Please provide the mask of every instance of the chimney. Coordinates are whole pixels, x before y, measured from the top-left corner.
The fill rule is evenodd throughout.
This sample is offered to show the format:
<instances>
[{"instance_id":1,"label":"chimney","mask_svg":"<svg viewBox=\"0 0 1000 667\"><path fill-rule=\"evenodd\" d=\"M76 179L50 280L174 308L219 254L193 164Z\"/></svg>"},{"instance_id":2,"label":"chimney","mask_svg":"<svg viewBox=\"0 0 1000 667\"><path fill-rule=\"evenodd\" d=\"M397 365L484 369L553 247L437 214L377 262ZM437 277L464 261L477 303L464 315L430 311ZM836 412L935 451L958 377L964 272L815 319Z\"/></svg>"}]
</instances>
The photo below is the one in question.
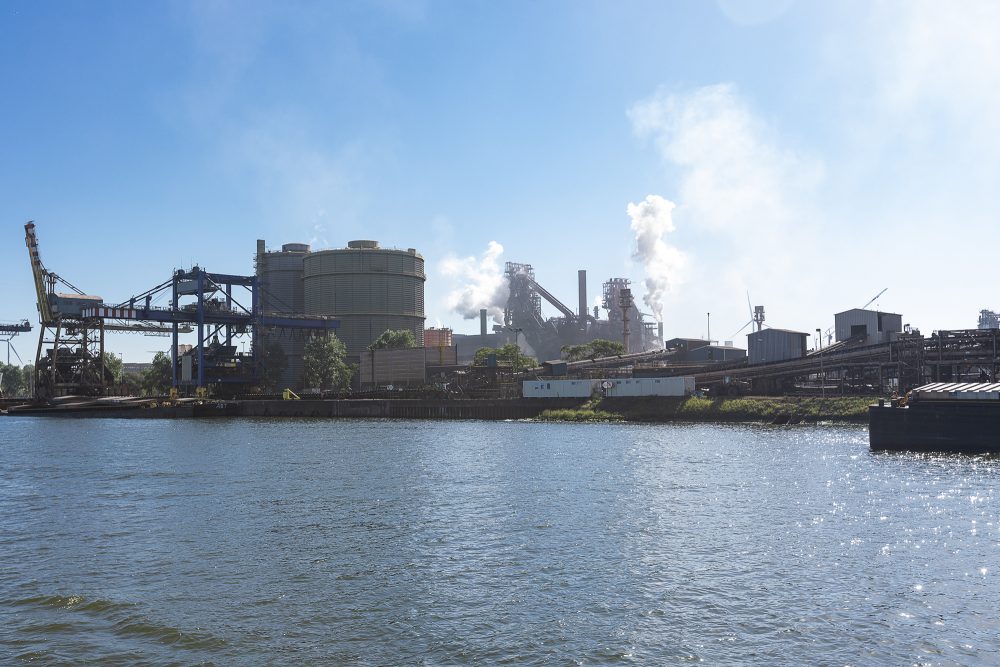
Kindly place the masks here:
<instances>
[{"instance_id":1,"label":"chimney","mask_svg":"<svg viewBox=\"0 0 1000 667\"><path fill-rule=\"evenodd\" d=\"M581 330L586 330L586 321L588 314L587 292L586 279L586 270L578 270L579 305L578 313L579 321L579 326Z\"/></svg>"},{"instance_id":2,"label":"chimney","mask_svg":"<svg viewBox=\"0 0 1000 667\"><path fill-rule=\"evenodd\" d=\"M482 338L481 343L485 344L485 339L487 335L487 309L480 309L480 334Z\"/></svg>"},{"instance_id":3,"label":"chimney","mask_svg":"<svg viewBox=\"0 0 1000 667\"><path fill-rule=\"evenodd\" d=\"M658 334L661 344L661 348L664 343L664 328L663 323L661 320L658 324Z\"/></svg>"}]
</instances>

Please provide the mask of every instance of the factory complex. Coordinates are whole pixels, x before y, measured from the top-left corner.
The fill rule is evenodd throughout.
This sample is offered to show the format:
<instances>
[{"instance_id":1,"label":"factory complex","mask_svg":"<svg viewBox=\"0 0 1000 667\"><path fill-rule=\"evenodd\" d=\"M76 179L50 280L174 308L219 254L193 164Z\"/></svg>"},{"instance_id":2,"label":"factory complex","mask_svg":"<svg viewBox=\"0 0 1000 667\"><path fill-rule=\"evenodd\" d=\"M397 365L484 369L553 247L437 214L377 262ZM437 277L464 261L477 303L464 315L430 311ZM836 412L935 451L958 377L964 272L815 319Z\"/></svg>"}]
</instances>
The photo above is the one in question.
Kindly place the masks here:
<instances>
[{"instance_id":1,"label":"factory complex","mask_svg":"<svg viewBox=\"0 0 1000 667\"><path fill-rule=\"evenodd\" d=\"M121 393L105 362L105 331L135 331L170 336L170 395L230 398L314 394L306 373L308 342L334 333L343 344L344 361L354 369L349 386L336 387L337 397L411 396L472 399L661 396L706 391L712 394L844 394L900 392L926 382L993 381L998 367L996 315L982 310L979 329L935 332L927 338L903 322L902 315L861 307L837 313L831 330L809 332L767 327L763 305L751 308L745 345L694 338L665 338L663 324L637 308L628 278L610 277L601 283L601 307L588 308L587 270L578 270L574 308L538 283L532 264L507 262L503 269L507 296L502 315L491 321L484 303L477 334L462 335L445 328L426 328L424 259L416 248L389 248L374 240L351 240L342 248L313 250L308 244L287 243L274 250L258 239L252 272L244 275L220 274L198 266L174 271L166 282L114 304L81 291L42 265L34 223L26 224L25 235L37 296L40 327L34 386L36 400L50 400L72 395L101 396ZM405 332L408 345L381 347L375 344L386 332ZM26 321L0 331L10 337L31 328ZM559 313L552 318L542 315L542 301ZM499 352L514 346L521 353L510 359ZM183 344L179 336L191 334L195 341Z\"/></svg>"}]
</instances>

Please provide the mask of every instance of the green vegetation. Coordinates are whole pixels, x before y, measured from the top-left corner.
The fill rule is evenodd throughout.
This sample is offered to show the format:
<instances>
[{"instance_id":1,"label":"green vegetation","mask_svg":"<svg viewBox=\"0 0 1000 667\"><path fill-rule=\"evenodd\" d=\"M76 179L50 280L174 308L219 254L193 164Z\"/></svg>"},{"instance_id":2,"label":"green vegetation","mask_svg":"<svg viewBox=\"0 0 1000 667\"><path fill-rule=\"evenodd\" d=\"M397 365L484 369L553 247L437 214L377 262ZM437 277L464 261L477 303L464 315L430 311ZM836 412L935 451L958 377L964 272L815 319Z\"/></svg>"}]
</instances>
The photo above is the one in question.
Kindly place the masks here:
<instances>
[{"instance_id":1,"label":"green vegetation","mask_svg":"<svg viewBox=\"0 0 1000 667\"><path fill-rule=\"evenodd\" d=\"M572 409L562 409L544 410L537 419L544 421L585 422L612 422L623 421L624 417L619 414L598 409L600 399L592 398L578 408Z\"/></svg>"},{"instance_id":2,"label":"green vegetation","mask_svg":"<svg viewBox=\"0 0 1000 667\"><path fill-rule=\"evenodd\" d=\"M267 345L263 345L259 353L260 385L264 391L274 391L285 388L278 386L279 379L288 366L287 356L278 342L274 341Z\"/></svg>"},{"instance_id":3,"label":"green vegetation","mask_svg":"<svg viewBox=\"0 0 1000 667\"><path fill-rule=\"evenodd\" d=\"M115 383L119 383L122 377L123 361L122 357L113 353L113 352L106 351L103 353L105 369L110 373Z\"/></svg>"},{"instance_id":4,"label":"green vegetation","mask_svg":"<svg viewBox=\"0 0 1000 667\"><path fill-rule=\"evenodd\" d=\"M29 395L34 373L34 366L30 364L20 367L16 365L0 362L0 395L7 397L25 397Z\"/></svg>"},{"instance_id":5,"label":"green vegetation","mask_svg":"<svg viewBox=\"0 0 1000 667\"><path fill-rule=\"evenodd\" d=\"M874 399L870 397L770 397L708 398L692 396L679 398L669 397L652 397L591 399L576 409L562 410L546 410L539 419L553 421L623 421L656 422L683 421L789 423L828 421L853 422L859 423L867 421L868 407Z\"/></svg>"},{"instance_id":6,"label":"green vegetation","mask_svg":"<svg viewBox=\"0 0 1000 667\"><path fill-rule=\"evenodd\" d=\"M146 395L162 395L168 393L172 385L172 380L171 357L162 351L156 353L153 359L151 367L143 372L141 382L143 390Z\"/></svg>"},{"instance_id":7,"label":"green vegetation","mask_svg":"<svg viewBox=\"0 0 1000 667\"><path fill-rule=\"evenodd\" d=\"M489 355L495 355L498 364L509 365L517 370L521 370L538 366L536 359L523 354L516 344L511 343L505 345L498 349L490 348L481 348L476 351L473 363L477 366L486 366Z\"/></svg>"},{"instance_id":8,"label":"green vegetation","mask_svg":"<svg viewBox=\"0 0 1000 667\"><path fill-rule=\"evenodd\" d=\"M128 395L135 396L141 395L143 392L143 379L141 374L133 372L126 372L122 374L120 385L124 393Z\"/></svg>"},{"instance_id":9,"label":"green vegetation","mask_svg":"<svg viewBox=\"0 0 1000 667\"><path fill-rule=\"evenodd\" d=\"M387 330L380 335L368 348L369 350L384 349L401 349L417 347L417 342L413 332L407 329L401 329L399 330Z\"/></svg>"},{"instance_id":10,"label":"green vegetation","mask_svg":"<svg viewBox=\"0 0 1000 667\"><path fill-rule=\"evenodd\" d=\"M345 362L346 350L345 344L332 333L325 336L314 336L305 344L303 358L305 374L305 383L306 387L326 390L331 389L343 389L349 387L355 368Z\"/></svg>"},{"instance_id":11,"label":"green vegetation","mask_svg":"<svg viewBox=\"0 0 1000 667\"><path fill-rule=\"evenodd\" d=\"M614 356L624 354L624 346L622 343L603 339L596 339L585 344L573 345L566 345L561 348L561 356L567 361L578 361L603 357Z\"/></svg>"}]
</instances>

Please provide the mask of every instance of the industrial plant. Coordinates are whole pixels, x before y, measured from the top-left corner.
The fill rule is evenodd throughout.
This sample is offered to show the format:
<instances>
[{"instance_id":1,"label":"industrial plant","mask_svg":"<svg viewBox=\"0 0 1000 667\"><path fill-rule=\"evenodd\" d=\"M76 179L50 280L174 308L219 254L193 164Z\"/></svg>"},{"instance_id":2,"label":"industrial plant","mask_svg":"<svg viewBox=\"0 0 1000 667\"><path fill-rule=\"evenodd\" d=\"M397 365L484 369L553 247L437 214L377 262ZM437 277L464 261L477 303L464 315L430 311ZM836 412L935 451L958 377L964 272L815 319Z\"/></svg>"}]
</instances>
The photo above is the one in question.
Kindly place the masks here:
<instances>
[{"instance_id":1,"label":"industrial plant","mask_svg":"<svg viewBox=\"0 0 1000 667\"><path fill-rule=\"evenodd\" d=\"M485 308L480 311L480 334L457 334L446 328L425 328L425 261L417 249L384 247L376 240L351 240L344 247L316 250L303 243L287 243L274 251L258 239L251 273L244 275L218 273L201 267L173 270L164 282L117 302L86 293L43 265L34 222L24 227L40 323L33 386L36 400L52 400L62 396L103 396L115 393L116 380L106 366L105 333L113 330L170 336L169 375L174 397L267 398L269 390L291 395L310 392L305 372L306 342L334 332L346 349L346 362L354 368L350 390L339 397L412 396L451 399L541 397L566 398L568 391L608 396L659 395L669 386L716 395L755 393L820 395L901 392L927 382L994 381L1000 364L997 313L981 310L978 329L934 332L926 338L899 314L868 309L884 290L863 306L836 313L832 328L801 331L767 326L764 305L750 306L745 346L708 339L664 337L663 323L638 309L627 277L610 277L601 284L601 306L588 307L587 271L578 270L575 309L539 283L531 263L506 262L503 275L507 292L502 321L490 325ZM410 344L403 349L380 349L375 343L385 332L408 332ZM0 326L9 353L12 338L33 328L25 321ZM282 361L266 383L267 363L277 357ZM542 315L543 301L559 312L553 318ZM501 349L518 349L517 358L504 358ZM193 335L193 342L181 344L180 335ZM604 350L580 356L579 349Z\"/></svg>"}]
</instances>

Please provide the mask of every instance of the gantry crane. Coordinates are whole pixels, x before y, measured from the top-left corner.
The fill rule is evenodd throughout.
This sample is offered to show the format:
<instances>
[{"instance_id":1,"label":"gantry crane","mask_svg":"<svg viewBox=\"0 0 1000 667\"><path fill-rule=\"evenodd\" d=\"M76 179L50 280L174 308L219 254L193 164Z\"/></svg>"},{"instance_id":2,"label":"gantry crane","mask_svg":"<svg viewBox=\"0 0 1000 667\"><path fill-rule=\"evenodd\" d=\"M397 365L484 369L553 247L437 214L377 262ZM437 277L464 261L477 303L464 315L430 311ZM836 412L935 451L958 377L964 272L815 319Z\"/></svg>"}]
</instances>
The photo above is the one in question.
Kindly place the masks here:
<instances>
[{"instance_id":1,"label":"gantry crane","mask_svg":"<svg viewBox=\"0 0 1000 667\"><path fill-rule=\"evenodd\" d=\"M36 398L45 399L68 394L99 395L113 378L105 365L104 350L104 322L88 322L83 316L83 308L103 304L101 297L87 294L53 272L47 270L41 261L34 222L29 221L25 226L25 236L35 285L40 331L34 369L34 382ZM56 292L57 282L70 289L72 293Z\"/></svg>"},{"instance_id":2,"label":"gantry crane","mask_svg":"<svg viewBox=\"0 0 1000 667\"><path fill-rule=\"evenodd\" d=\"M101 296L87 295L67 281L44 267L40 257L34 223L30 221L24 227L34 280L41 328L35 366L35 395L40 400L68 394L100 395L113 380L105 362L105 331L116 331L171 334L172 386L190 393L205 394L210 387L253 385L260 377L260 352L255 345L260 328L329 332L337 328L340 321L327 317L296 317L262 313L256 276L242 276L210 273L198 267L175 271L168 281L116 305L106 306ZM178 335L197 330L197 345L184 352L179 349ZM246 335L251 336L250 353L237 353L232 339ZM153 297L169 292L171 299L168 308L153 307ZM234 286L249 291L250 306L244 306L233 293ZM73 293L55 292L57 282L68 287ZM194 303L180 304L185 297L194 297Z\"/></svg>"},{"instance_id":3,"label":"gantry crane","mask_svg":"<svg viewBox=\"0 0 1000 667\"><path fill-rule=\"evenodd\" d=\"M195 265L191 270L176 270L169 280L114 306L95 306L84 310L84 317L106 318L164 324L172 333L171 358L173 387L184 393L204 394L211 386L221 393L235 393L241 387L255 384L260 378L261 351L256 345L262 328L298 331L304 335L335 330L339 325L339 320L322 316L293 316L262 312L258 277L212 273ZM184 325L197 333L197 344L182 352L179 347L178 335ZM250 353L237 350L234 338L250 336ZM156 296L170 294L169 307L155 307L150 304ZM234 288L244 290L234 294Z\"/></svg>"}]
</instances>

